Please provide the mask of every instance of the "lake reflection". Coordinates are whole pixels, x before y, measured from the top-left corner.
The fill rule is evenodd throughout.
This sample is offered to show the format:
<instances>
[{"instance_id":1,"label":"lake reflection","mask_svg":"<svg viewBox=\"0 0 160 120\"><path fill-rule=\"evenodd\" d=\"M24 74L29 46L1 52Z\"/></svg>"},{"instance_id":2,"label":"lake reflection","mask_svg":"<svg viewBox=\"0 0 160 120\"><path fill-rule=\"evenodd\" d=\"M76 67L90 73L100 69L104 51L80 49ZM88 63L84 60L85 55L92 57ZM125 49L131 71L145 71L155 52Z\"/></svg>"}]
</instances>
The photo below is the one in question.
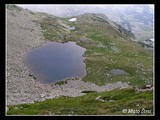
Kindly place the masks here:
<instances>
[{"instance_id":1,"label":"lake reflection","mask_svg":"<svg viewBox=\"0 0 160 120\"><path fill-rule=\"evenodd\" d=\"M72 77L79 77L81 78L85 76L86 74L85 65L83 61L84 61L83 55L86 49L83 48L79 46L74 42L63 43L51 42L47 42L42 46L38 48L36 48L32 50L26 55L25 60L25 64L31 69L33 74L40 80L41 80L46 83L50 83L67 78Z\"/></svg>"}]
</instances>

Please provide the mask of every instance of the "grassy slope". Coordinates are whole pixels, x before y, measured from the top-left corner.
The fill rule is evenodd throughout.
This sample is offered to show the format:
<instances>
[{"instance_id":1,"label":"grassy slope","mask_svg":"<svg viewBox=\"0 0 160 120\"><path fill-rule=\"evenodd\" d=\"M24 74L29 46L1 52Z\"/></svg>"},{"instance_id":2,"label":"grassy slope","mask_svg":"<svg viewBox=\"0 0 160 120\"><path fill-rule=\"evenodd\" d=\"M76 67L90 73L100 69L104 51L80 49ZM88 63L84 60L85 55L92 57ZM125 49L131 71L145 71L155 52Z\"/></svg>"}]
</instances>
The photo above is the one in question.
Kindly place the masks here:
<instances>
[{"instance_id":1,"label":"grassy slope","mask_svg":"<svg viewBox=\"0 0 160 120\"><path fill-rule=\"evenodd\" d=\"M82 18L80 18L81 22L77 24L71 23L66 20L67 19L50 18L52 17L41 20L41 25L44 30L44 36L48 39L52 41L58 41L62 42L71 41L75 41L79 45L86 48L87 50L85 54L86 57L87 75L83 80L86 81L90 81L95 83L99 85L104 85L105 83L119 81L129 82L132 84L130 85L144 86L146 83L147 79L151 80L152 82L153 74L153 60L152 55L145 50L139 45L133 42L129 41L129 37L128 36L117 31L107 24L98 22L96 23L88 23ZM116 68L117 68L125 70L130 74L128 75L118 76L114 76L110 75L110 70ZM80 41L78 40L82 37L86 37L91 39L88 43ZM76 30L72 31L67 30L65 26L73 26L73 24L76 28ZM116 48L116 50L113 49Z\"/></svg>"},{"instance_id":2,"label":"grassy slope","mask_svg":"<svg viewBox=\"0 0 160 120\"><path fill-rule=\"evenodd\" d=\"M47 100L42 102L38 102L34 104L25 104L13 106L9 106L10 111L9 109L8 115L16 114L21 115L71 115L139 115L137 114L146 115L150 115L153 113L152 108L153 110L152 101L153 101L152 94L153 91L149 91L142 93L136 93L134 89L126 89L124 90L114 90L109 92L95 93L88 93L87 95L78 97L62 97L60 98ZM151 114L150 111L145 113L139 112L141 113L123 113L122 111L123 109L127 109L142 110L144 107L145 111L151 110ZM101 96L102 97L100 98L104 100L104 102L94 99L99 96ZM111 102L107 102L110 100L115 100Z\"/></svg>"},{"instance_id":3,"label":"grassy slope","mask_svg":"<svg viewBox=\"0 0 160 120\"><path fill-rule=\"evenodd\" d=\"M111 26L104 23L97 23L95 24L84 22L76 24L68 22L67 19L63 19L50 17L44 19L40 22L44 33L45 38L52 41L59 42L75 41L79 45L86 48L88 50L85 52L86 62L87 76L83 78L84 81L88 81L93 82L99 85L103 85L106 83L119 81L126 82L130 82L130 86L137 86L141 87L145 85L147 79L153 80L153 64L152 56L139 45L124 39L129 39L126 35L122 34L111 27ZM110 92L96 93L91 93L84 96L72 98L62 98L47 100L43 102L39 102L34 104L28 104L12 106L9 106L9 110L8 114L55 114L78 114L76 115L85 114L105 114L109 115L118 114L122 114L122 108L135 108L142 109L140 108L152 109L153 105L152 106L153 97L152 99L153 91L136 94L132 89L130 90L115 90ZM130 75L114 76L110 75L110 70L115 68L119 68L127 71ZM112 96L116 96L113 98L117 101L113 102L115 103L95 101L95 98L100 95L105 97L103 99L108 99ZM85 37L91 39L87 43L78 40L82 37ZM67 30L66 26L73 26L73 24L76 28L76 30L72 31ZM135 104L140 104L140 106L135 107ZM20 109L13 109L17 106ZM112 49L116 47L116 50Z\"/></svg>"},{"instance_id":4,"label":"grassy slope","mask_svg":"<svg viewBox=\"0 0 160 120\"><path fill-rule=\"evenodd\" d=\"M152 57L140 46L135 43L128 41L122 40L120 37L116 38L112 37L114 33L103 34L103 30L102 33L99 28L99 32L101 32L101 33L95 34L95 32L94 32L90 35L88 35L91 39L102 43L102 44L107 47L103 48L99 48L95 47L91 48L92 53L90 52L92 54L88 54L87 58L88 62L86 64L91 68L90 73L86 78L83 78L87 81L91 81L96 83L100 85L102 85L107 82L118 81L126 81L131 82L132 85L136 85L140 86L145 84L145 79L151 79L152 81ZM118 76L111 76L110 74L110 70L115 68L119 68L125 70L130 73L130 75ZM114 45L120 52L115 52L111 49ZM99 53L99 55L93 55L93 52ZM142 66L140 67L138 66L141 62ZM88 78L92 76L92 77L93 78L89 79ZM94 27L98 29L98 26ZM99 78L99 81L95 80ZM109 76L106 75L109 74Z\"/></svg>"}]
</instances>

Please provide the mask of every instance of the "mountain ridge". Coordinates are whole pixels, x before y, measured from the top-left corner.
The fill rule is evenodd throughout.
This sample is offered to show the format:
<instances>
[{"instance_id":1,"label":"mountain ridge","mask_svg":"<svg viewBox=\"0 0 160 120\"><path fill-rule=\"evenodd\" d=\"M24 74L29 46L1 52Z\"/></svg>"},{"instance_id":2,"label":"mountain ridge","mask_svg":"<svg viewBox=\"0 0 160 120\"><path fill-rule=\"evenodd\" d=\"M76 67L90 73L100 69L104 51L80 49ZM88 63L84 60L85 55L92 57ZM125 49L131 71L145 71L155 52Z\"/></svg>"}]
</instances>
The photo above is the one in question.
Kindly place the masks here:
<instances>
[{"instance_id":1,"label":"mountain ridge","mask_svg":"<svg viewBox=\"0 0 160 120\"><path fill-rule=\"evenodd\" d=\"M139 4L137 5L119 5L121 6L115 5L73 5L55 5L51 6L50 4L46 10L45 7L44 5L42 9L41 9L35 6L35 8L31 6L21 6L36 11L42 10L41 11L52 14L57 16L64 17L69 17L79 15L86 13L101 13L105 14L108 18L120 25L129 31L130 31L135 34L136 40L137 41L143 41L147 39L150 39L154 37L153 35L154 17L154 8L152 9L148 6L150 5L145 4L143 5ZM47 10L48 8L49 10L48 12Z\"/></svg>"}]
</instances>

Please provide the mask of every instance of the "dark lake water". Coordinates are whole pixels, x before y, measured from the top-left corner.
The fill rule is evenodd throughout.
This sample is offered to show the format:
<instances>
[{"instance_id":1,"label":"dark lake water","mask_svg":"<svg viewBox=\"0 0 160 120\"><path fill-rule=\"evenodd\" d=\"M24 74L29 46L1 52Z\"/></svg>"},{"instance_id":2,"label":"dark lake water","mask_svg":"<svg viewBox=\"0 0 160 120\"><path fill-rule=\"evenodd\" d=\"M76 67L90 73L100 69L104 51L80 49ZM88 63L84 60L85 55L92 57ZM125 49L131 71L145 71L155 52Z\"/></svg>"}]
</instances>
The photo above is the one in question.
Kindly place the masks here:
<instances>
[{"instance_id":1,"label":"dark lake water","mask_svg":"<svg viewBox=\"0 0 160 120\"><path fill-rule=\"evenodd\" d=\"M51 42L47 42L42 46L38 48L36 48L30 51L26 56L24 61L28 68L30 68L34 76L38 79L45 83L50 83L67 78L72 77L79 77L81 78L85 76L86 74L85 63L82 61L84 61L84 57L82 56L86 50L85 48L78 46L75 42L61 43Z\"/></svg>"}]
</instances>

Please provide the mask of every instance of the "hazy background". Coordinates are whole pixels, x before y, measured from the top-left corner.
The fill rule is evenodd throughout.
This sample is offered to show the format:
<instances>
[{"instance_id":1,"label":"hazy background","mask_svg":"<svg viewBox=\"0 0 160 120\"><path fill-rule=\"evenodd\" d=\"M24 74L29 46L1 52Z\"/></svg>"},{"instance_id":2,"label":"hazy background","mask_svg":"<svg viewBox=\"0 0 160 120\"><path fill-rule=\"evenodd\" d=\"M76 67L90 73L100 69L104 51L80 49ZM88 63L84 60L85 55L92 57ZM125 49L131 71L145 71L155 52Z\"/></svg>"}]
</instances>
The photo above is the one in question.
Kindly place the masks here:
<instances>
[{"instance_id":1,"label":"hazy background","mask_svg":"<svg viewBox=\"0 0 160 120\"><path fill-rule=\"evenodd\" d=\"M145 41L143 40L154 38L154 4L127 4L123 5L117 4L99 4L95 5L89 4L86 5L82 4L70 4L72 5L64 4L53 4L55 5L47 4L22 4L16 4L19 6L37 12L43 12L54 15L54 16L65 17L70 17L80 15L86 13L102 13L108 17L108 18L124 27L125 28L129 31L133 32L138 40L141 41Z\"/></svg>"}]
</instances>

